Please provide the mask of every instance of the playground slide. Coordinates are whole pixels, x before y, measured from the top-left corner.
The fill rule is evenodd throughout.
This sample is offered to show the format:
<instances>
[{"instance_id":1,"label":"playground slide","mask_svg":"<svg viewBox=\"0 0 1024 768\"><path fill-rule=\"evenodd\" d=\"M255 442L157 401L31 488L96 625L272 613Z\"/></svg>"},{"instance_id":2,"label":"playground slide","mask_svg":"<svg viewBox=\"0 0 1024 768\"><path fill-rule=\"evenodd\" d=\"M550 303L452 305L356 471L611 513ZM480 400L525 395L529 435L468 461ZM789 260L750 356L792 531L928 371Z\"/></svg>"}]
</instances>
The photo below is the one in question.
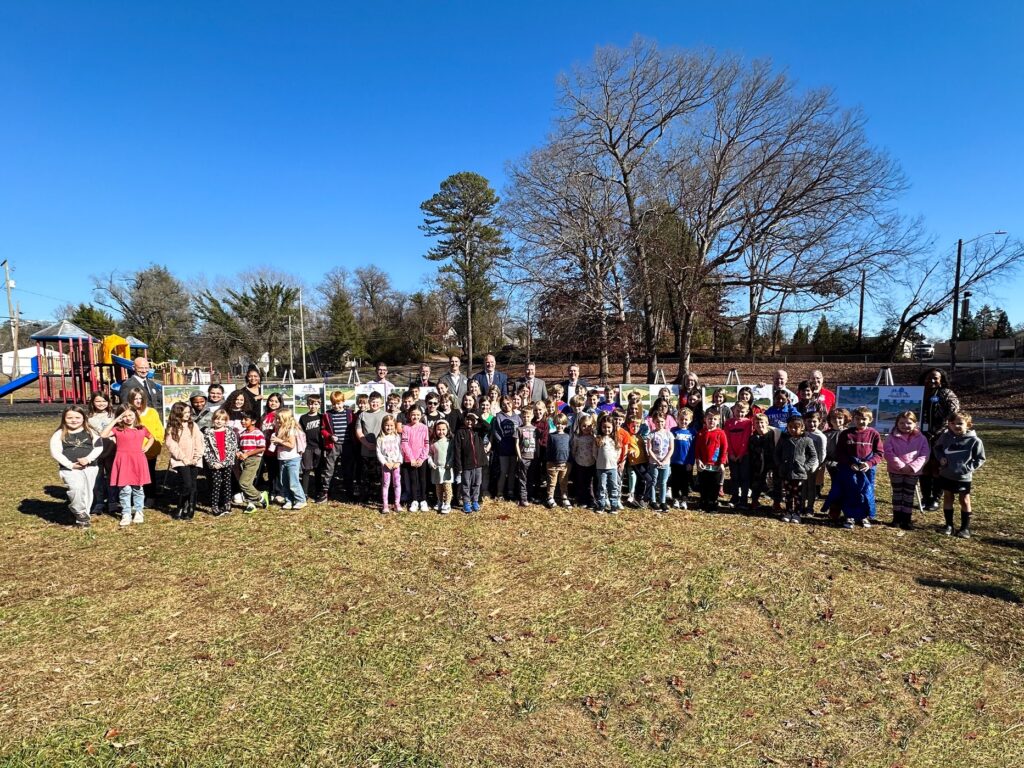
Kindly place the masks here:
<instances>
[{"instance_id":1,"label":"playground slide","mask_svg":"<svg viewBox=\"0 0 1024 768\"><path fill-rule=\"evenodd\" d=\"M10 394L24 386L38 380L38 363L37 359L31 359L31 371L20 377L0 386L0 397Z\"/></svg>"}]
</instances>

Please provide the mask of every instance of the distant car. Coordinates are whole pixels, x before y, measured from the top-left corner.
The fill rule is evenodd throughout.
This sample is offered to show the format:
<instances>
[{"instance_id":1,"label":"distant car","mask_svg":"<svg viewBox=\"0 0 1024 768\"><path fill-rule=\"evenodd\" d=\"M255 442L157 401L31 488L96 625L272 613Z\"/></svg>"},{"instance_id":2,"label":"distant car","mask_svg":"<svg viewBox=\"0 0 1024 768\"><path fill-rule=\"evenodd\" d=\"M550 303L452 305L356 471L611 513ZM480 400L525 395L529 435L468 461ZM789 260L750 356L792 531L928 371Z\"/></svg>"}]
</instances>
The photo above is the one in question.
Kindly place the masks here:
<instances>
[{"instance_id":1,"label":"distant car","mask_svg":"<svg viewBox=\"0 0 1024 768\"><path fill-rule=\"evenodd\" d=\"M918 360L928 360L934 358L935 350L934 344L927 342L918 342L914 347L912 353L913 357Z\"/></svg>"}]
</instances>

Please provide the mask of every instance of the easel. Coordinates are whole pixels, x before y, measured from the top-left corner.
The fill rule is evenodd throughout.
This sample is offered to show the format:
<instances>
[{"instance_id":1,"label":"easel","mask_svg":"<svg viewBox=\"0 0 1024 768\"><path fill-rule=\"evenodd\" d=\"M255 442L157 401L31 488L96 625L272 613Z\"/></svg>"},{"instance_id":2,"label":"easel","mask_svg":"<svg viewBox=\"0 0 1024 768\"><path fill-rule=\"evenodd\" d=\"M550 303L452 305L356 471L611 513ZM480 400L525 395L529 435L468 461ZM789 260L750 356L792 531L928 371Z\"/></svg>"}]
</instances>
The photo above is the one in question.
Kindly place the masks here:
<instances>
[{"instance_id":1,"label":"easel","mask_svg":"<svg viewBox=\"0 0 1024 768\"><path fill-rule=\"evenodd\" d=\"M357 361L353 360L348 360L345 364L349 370L347 382L347 386L357 386L362 383L359 374Z\"/></svg>"},{"instance_id":2,"label":"easel","mask_svg":"<svg viewBox=\"0 0 1024 768\"><path fill-rule=\"evenodd\" d=\"M894 382L892 374L891 368L887 366L881 367L874 383L875 386L894 386Z\"/></svg>"},{"instance_id":3,"label":"easel","mask_svg":"<svg viewBox=\"0 0 1024 768\"><path fill-rule=\"evenodd\" d=\"M740 378L737 369L734 368L729 370L725 384L725 386L735 385L737 386L741 386Z\"/></svg>"},{"instance_id":4,"label":"easel","mask_svg":"<svg viewBox=\"0 0 1024 768\"><path fill-rule=\"evenodd\" d=\"M663 369L657 368L655 374L652 384L663 384L667 385L668 382L666 380Z\"/></svg>"}]
</instances>

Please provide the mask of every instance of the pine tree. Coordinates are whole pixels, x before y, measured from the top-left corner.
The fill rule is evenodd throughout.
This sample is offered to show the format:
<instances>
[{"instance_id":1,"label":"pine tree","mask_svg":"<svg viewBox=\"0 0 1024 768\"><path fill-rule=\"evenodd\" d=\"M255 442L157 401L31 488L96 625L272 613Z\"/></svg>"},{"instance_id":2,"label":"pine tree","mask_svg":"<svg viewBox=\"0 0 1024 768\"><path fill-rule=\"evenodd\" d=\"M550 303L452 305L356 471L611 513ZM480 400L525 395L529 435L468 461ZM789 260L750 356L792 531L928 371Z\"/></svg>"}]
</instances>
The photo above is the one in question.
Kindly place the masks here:
<instances>
[{"instance_id":1,"label":"pine tree","mask_svg":"<svg viewBox=\"0 0 1024 768\"><path fill-rule=\"evenodd\" d=\"M339 362L346 351L354 358L358 359L365 356L365 343L361 329L356 320L351 301L347 293L339 289L332 297L328 306L329 319L326 335L328 354L332 362Z\"/></svg>"}]
</instances>

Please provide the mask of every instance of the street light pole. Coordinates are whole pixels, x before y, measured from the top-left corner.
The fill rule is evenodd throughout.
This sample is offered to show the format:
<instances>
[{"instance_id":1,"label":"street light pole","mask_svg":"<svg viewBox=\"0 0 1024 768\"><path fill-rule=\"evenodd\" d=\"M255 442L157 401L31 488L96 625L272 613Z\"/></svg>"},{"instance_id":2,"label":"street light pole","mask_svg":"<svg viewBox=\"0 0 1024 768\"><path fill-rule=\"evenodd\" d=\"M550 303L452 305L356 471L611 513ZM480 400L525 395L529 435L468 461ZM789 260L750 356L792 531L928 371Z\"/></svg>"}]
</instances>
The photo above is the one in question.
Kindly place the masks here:
<instances>
[{"instance_id":1,"label":"street light pole","mask_svg":"<svg viewBox=\"0 0 1024 768\"><path fill-rule=\"evenodd\" d=\"M963 240L958 238L955 272L954 279L952 324L950 342L950 362L949 381L952 386L955 375L956 364L957 342L959 331L959 302Z\"/></svg>"}]
</instances>

